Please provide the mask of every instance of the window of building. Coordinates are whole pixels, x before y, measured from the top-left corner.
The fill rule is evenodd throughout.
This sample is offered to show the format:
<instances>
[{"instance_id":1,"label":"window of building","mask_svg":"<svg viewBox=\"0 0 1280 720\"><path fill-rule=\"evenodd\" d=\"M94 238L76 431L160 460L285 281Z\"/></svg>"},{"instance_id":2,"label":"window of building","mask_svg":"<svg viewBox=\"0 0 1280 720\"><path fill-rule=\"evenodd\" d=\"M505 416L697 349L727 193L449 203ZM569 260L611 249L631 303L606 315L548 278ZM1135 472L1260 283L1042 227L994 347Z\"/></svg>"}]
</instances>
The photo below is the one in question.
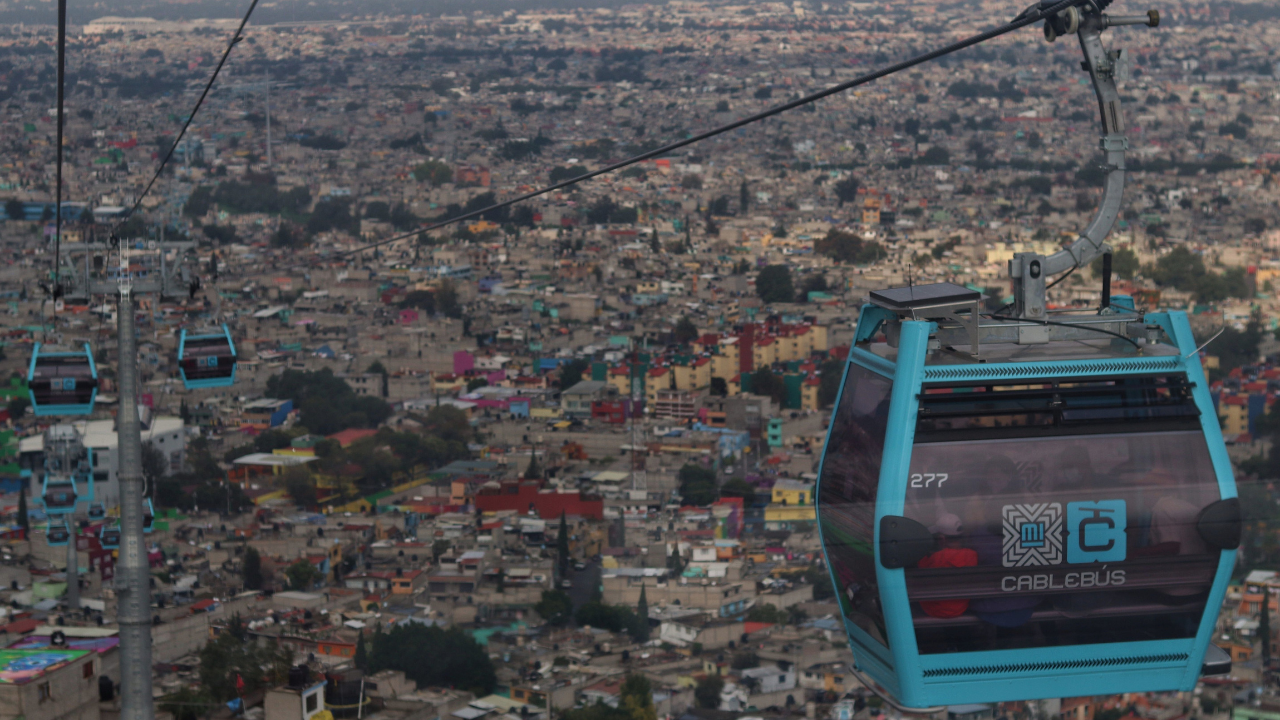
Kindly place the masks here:
<instances>
[{"instance_id":1,"label":"window of building","mask_svg":"<svg viewBox=\"0 0 1280 720\"><path fill-rule=\"evenodd\" d=\"M51 686L50 682L40 683L38 687L38 699L41 703L52 700L51 690Z\"/></svg>"},{"instance_id":2,"label":"window of building","mask_svg":"<svg viewBox=\"0 0 1280 720\"><path fill-rule=\"evenodd\" d=\"M316 712L318 708L318 701L319 693L313 693L305 697L305 711L308 713Z\"/></svg>"},{"instance_id":3,"label":"window of building","mask_svg":"<svg viewBox=\"0 0 1280 720\"><path fill-rule=\"evenodd\" d=\"M93 662L87 662L83 667L83 678L88 679L94 677L94 669Z\"/></svg>"}]
</instances>

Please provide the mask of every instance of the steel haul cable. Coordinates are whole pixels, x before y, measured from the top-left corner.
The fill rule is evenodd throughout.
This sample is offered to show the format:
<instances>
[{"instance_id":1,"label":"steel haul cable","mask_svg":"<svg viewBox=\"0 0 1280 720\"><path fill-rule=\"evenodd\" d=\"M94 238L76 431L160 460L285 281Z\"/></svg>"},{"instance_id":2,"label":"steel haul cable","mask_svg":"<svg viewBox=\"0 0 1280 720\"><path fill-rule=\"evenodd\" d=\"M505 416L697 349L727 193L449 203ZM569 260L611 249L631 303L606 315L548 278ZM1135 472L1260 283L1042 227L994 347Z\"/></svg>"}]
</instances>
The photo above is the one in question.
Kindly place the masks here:
<instances>
[{"instance_id":1,"label":"steel haul cable","mask_svg":"<svg viewBox=\"0 0 1280 720\"><path fill-rule=\"evenodd\" d=\"M1028 8L1007 24L825 89L718 127L634 156L573 178L522 194L510 199L355 249L337 253L336 257L345 257L446 227L506 207L669 153L673 151L802 106L1003 35L1055 15L1069 7L1089 3L1091 0L1064 0L1044 9L1037 5Z\"/></svg>"},{"instance_id":2,"label":"steel haul cable","mask_svg":"<svg viewBox=\"0 0 1280 720\"><path fill-rule=\"evenodd\" d=\"M233 49L243 38L243 32L259 0L252 0L235 33L232 37L196 103L187 118L181 130L168 150L154 174L125 217L130 217L138 210L143 200L149 193L175 152L211 90ZM117 223L116 230L124 223ZM60 0L64 5L66 0Z\"/></svg>"}]
</instances>

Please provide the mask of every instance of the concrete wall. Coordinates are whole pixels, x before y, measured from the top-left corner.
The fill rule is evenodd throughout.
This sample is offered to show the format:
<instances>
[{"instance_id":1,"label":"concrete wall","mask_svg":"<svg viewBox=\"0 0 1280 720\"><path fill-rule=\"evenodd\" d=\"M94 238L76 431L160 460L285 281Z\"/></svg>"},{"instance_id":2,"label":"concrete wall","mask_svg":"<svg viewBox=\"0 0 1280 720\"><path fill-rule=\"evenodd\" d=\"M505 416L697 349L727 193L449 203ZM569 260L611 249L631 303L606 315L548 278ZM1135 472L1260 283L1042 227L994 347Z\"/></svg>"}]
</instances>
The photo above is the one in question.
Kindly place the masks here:
<instances>
[{"instance_id":1,"label":"concrete wall","mask_svg":"<svg viewBox=\"0 0 1280 720\"><path fill-rule=\"evenodd\" d=\"M761 605L765 604L772 605L780 610L785 610L795 605L812 601L813 597L813 585L800 585L782 593L765 593L756 596L756 604Z\"/></svg>"},{"instance_id":2,"label":"concrete wall","mask_svg":"<svg viewBox=\"0 0 1280 720\"><path fill-rule=\"evenodd\" d=\"M96 653L90 653L78 660L32 681L20 685L0 684L0 720L92 720L99 720L97 667L98 659ZM48 683L50 699L40 702L41 688ZM92 663L93 667L89 677L84 677L84 666Z\"/></svg>"},{"instance_id":3,"label":"concrete wall","mask_svg":"<svg viewBox=\"0 0 1280 720\"><path fill-rule=\"evenodd\" d=\"M197 651L209 640L209 629L210 615L203 613L184 617L165 623L152 626L153 661L159 663L173 662L184 655Z\"/></svg>"},{"instance_id":4,"label":"concrete wall","mask_svg":"<svg viewBox=\"0 0 1280 720\"><path fill-rule=\"evenodd\" d=\"M660 586L650 581L644 584L647 601L651 607L677 604L684 608L695 608L718 612L721 607L735 602L752 600L756 595L754 583L723 583L716 585L703 585L692 582L686 585L671 582ZM624 577L607 577L602 579L604 599L606 603L633 606L638 604L641 588L641 582Z\"/></svg>"}]
</instances>

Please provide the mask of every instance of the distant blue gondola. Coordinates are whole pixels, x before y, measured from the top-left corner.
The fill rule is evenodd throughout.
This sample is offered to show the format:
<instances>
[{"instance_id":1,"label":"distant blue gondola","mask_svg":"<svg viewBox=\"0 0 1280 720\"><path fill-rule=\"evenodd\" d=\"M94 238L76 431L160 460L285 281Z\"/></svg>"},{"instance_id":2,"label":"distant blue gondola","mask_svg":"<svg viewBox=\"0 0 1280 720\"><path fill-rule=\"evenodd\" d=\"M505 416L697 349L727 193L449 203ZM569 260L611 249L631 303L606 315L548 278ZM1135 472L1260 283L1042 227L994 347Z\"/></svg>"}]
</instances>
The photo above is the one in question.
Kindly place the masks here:
<instances>
[{"instance_id":1,"label":"distant blue gondola","mask_svg":"<svg viewBox=\"0 0 1280 720\"><path fill-rule=\"evenodd\" d=\"M34 413L39 416L92 414L98 390L98 381L96 368L88 342L83 345L83 352L41 352L42 344L35 343L28 373L29 393Z\"/></svg>"},{"instance_id":2,"label":"distant blue gondola","mask_svg":"<svg viewBox=\"0 0 1280 720\"><path fill-rule=\"evenodd\" d=\"M67 524L65 519L55 520L51 517L46 528L46 541L49 546L55 547L68 545L70 540L71 534L70 528Z\"/></svg>"},{"instance_id":3,"label":"distant blue gondola","mask_svg":"<svg viewBox=\"0 0 1280 720\"><path fill-rule=\"evenodd\" d=\"M109 526L103 525L99 532L99 542L103 549L112 550L119 548L121 536L121 531L119 526Z\"/></svg>"},{"instance_id":4,"label":"distant blue gondola","mask_svg":"<svg viewBox=\"0 0 1280 720\"><path fill-rule=\"evenodd\" d=\"M46 513L50 516L59 516L68 515L74 512L79 501L79 492L74 481L65 477L51 478L46 474L42 487L42 501Z\"/></svg>"},{"instance_id":5,"label":"distant blue gondola","mask_svg":"<svg viewBox=\"0 0 1280 720\"><path fill-rule=\"evenodd\" d=\"M186 330L181 331L178 352L178 362L184 384L187 389L226 387L234 384L236 374L237 356L234 344L226 325L222 324L220 333L201 335L188 335Z\"/></svg>"}]
</instances>

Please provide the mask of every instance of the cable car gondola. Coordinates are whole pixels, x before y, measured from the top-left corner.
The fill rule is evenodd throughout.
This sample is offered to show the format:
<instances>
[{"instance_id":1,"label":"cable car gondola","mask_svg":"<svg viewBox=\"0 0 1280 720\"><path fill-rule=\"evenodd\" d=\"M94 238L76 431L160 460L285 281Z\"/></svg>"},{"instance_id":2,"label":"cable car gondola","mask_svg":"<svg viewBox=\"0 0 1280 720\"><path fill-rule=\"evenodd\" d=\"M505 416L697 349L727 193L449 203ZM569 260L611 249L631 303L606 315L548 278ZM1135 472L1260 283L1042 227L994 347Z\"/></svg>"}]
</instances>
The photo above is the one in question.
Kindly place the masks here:
<instances>
[{"instance_id":1,"label":"cable car gondola","mask_svg":"<svg viewBox=\"0 0 1280 720\"><path fill-rule=\"evenodd\" d=\"M980 293L948 283L873 291L860 313L819 470L817 497L819 529L858 672L903 708L926 708L965 703L1193 689L1200 674L1221 673L1231 665L1209 645L1240 541L1240 512L1232 470L1187 316L1181 312L1137 312L1131 297L1110 297L1107 236L1120 210L1127 145L1114 77L1119 55L1104 50L1099 35L1106 26L1158 22L1155 12L1144 18L1103 16L1095 4L1048 20L1046 38L1077 31L1102 112L1107 176L1101 208L1073 245L1055 254L1017 253L1010 263L1013 305L984 313ZM1048 312L1045 283L1099 257L1105 258L1100 307L1086 312Z\"/></svg>"},{"instance_id":2,"label":"cable car gondola","mask_svg":"<svg viewBox=\"0 0 1280 720\"><path fill-rule=\"evenodd\" d=\"M178 352L178 362L184 385L188 389L232 386L235 381L237 358L235 347L227 326L223 324L220 332L201 335L188 335L185 329L181 331Z\"/></svg>"},{"instance_id":3,"label":"cable car gondola","mask_svg":"<svg viewBox=\"0 0 1280 720\"><path fill-rule=\"evenodd\" d=\"M66 478L56 478L52 479L46 474L42 486L42 501L46 513L51 516L68 515L74 512L79 501L79 494L74 480Z\"/></svg>"},{"instance_id":4,"label":"cable car gondola","mask_svg":"<svg viewBox=\"0 0 1280 720\"><path fill-rule=\"evenodd\" d=\"M46 527L46 543L50 546L55 547L68 545L71 537L70 527L66 523L65 519L55 522L51 517Z\"/></svg>"},{"instance_id":5,"label":"cable car gondola","mask_svg":"<svg viewBox=\"0 0 1280 720\"><path fill-rule=\"evenodd\" d=\"M98 390L97 371L88 343L83 344L83 352L51 352L42 349L42 343L35 343L28 374L29 393L34 413L38 416L88 414L92 413Z\"/></svg>"},{"instance_id":6,"label":"cable car gondola","mask_svg":"<svg viewBox=\"0 0 1280 720\"><path fill-rule=\"evenodd\" d=\"M106 515L106 510L102 503L91 503L86 514L90 520L102 520Z\"/></svg>"},{"instance_id":7,"label":"cable car gondola","mask_svg":"<svg viewBox=\"0 0 1280 720\"><path fill-rule=\"evenodd\" d=\"M104 549L113 550L119 548L121 536L121 531L119 526L110 526L104 525L100 528L99 535L99 543Z\"/></svg>"}]
</instances>

